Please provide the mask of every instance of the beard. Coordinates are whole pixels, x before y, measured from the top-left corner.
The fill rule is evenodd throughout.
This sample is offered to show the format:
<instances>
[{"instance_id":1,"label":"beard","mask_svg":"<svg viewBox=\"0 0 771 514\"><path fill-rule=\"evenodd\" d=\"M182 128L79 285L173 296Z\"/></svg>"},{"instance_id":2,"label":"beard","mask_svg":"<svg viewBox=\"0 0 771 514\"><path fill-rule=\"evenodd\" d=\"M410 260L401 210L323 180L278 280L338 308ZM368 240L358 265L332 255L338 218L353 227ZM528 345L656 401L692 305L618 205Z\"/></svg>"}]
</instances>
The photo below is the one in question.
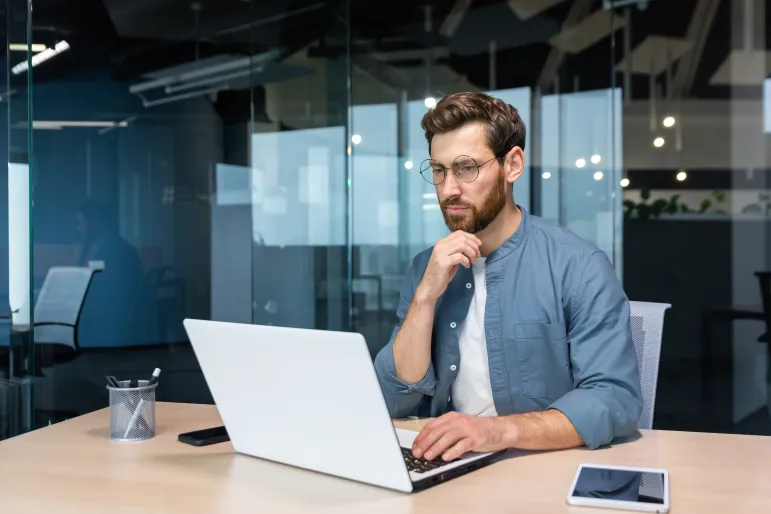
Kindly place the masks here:
<instances>
[{"instance_id":1,"label":"beard","mask_svg":"<svg viewBox=\"0 0 771 514\"><path fill-rule=\"evenodd\" d=\"M490 223L495 219L505 206L506 199L505 190L505 180L502 172L499 172L495 183L490 191L485 198L480 207L472 205L466 205L462 203L456 198L444 200L440 206L446 224L451 232L459 230L473 234L480 232L489 226ZM447 209L454 206L461 207L466 207L468 210L461 215L448 214Z\"/></svg>"}]
</instances>

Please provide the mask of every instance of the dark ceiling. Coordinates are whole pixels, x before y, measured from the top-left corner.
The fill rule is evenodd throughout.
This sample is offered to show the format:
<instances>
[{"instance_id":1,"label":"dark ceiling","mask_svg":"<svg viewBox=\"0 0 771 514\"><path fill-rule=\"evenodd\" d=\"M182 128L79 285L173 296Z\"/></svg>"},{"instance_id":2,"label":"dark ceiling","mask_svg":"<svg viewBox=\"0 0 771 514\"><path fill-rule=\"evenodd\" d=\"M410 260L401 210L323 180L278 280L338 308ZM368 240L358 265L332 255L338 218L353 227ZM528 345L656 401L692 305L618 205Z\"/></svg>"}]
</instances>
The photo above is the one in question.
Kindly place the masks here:
<instances>
[{"instance_id":1,"label":"dark ceiling","mask_svg":"<svg viewBox=\"0 0 771 514\"><path fill-rule=\"evenodd\" d=\"M375 52L387 62L389 53L430 48L446 48L448 56L438 58L433 65L446 66L481 89L489 86L489 40L496 40L497 88L535 86L553 47L547 40L560 33L573 4L584 0L564 0L531 18L521 20L505 0L474 0L450 37L438 33L457 1L453 0L399 0L379 1L347 0L201 0L194 2L175 0L35 0L33 20L33 42L51 45L66 38L72 49L35 68L35 81L57 80L87 71L106 70L115 81L138 82L144 73L207 56L228 53L248 55L279 48L284 56L306 48L312 58L330 58L345 55L346 12L349 8L354 54ZM609 71L614 60L620 62L623 56L623 29L615 32L615 48L611 44L613 37L607 35L579 53L565 55L557 72L562 90L589 90L623 84L621 74ZM651 35L685 39L698 0L651 0L646 10L631 7L633 49ZM701 56L690 97L727 97L726 88L709 85L710 78L729 54L731 27L730 0L721 1ZM634 97L648 97L649 77L635 74L631 83ZM424 61L417 55L387 64L398 68L425 67ZM432 33L425 32L425 6L430 4ZM591 1L589 13L602 9L602 0Z\"/></svg>"}]
</instances>

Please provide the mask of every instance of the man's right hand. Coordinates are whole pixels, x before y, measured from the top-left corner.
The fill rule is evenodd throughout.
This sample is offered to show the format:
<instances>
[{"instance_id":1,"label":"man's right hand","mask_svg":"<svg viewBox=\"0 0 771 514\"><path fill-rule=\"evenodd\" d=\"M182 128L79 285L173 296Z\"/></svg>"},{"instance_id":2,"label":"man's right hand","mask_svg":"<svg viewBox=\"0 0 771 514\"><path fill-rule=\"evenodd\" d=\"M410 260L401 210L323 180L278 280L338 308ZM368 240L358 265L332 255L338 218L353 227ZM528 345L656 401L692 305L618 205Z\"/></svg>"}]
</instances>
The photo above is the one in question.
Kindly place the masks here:
<instances>
[{"instance_id":1,"label":"man's right hand","mask_svg":"<svg viewBox=\"0 0 771 514\"><path fill-rule=\"evenodd\" d=\"M422 279L415 293L416 297L430 301L436 301L445 291L448 285L455 275L459 264L469 269L481 255L480 250L482 243L478 236L462 231L456 231L436 243Z\"/></svg>"}]
</instances>

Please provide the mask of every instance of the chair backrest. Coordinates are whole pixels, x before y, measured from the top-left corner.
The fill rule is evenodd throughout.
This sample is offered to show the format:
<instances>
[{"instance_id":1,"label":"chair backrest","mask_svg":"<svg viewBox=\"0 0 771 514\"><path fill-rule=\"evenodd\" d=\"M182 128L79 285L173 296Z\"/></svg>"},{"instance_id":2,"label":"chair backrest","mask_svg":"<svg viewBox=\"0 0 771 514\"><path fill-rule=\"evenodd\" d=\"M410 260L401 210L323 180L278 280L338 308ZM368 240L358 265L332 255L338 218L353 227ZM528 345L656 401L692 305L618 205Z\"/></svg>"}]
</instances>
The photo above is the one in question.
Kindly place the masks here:
<instances>
[{"instance_id":1,"label":"chair backrest","mask_svg":"<svg viewBox=\"0 0 771 514\"><path fill-rule=\"evenodd\" d=\"M34 319L34 335L35 343L62 344L78 350L77 337L77 326L83 306L92 278L94 270L87 267L51 267L47 274L35 304Z\"/></svg>"},{"instance_id":2,"label":"chair backrest","mask_svg":"<svg viewBox=\"0 0 771 514\"><path fill-rule=\"evenodd\" d=\"M638 362L638 366L644 403L642 413L637 426L641 429L652 429L658 373L665 311L670 308L671 304L630 301L630 319L632 335Z\"/></svg>"}]
</instances>

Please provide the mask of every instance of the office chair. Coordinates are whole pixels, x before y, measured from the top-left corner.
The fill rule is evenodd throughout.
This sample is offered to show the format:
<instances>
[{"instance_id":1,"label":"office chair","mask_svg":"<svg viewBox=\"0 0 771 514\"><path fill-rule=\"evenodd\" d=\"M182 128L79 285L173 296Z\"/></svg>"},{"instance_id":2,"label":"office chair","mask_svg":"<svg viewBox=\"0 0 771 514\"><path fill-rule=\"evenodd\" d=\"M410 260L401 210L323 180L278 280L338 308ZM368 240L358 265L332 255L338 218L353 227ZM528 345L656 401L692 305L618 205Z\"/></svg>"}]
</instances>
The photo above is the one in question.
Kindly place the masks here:
<instances>
[{"instance_id":1,"label":"office chair","mask_svg":"<svg viewBox=\"0 0 771 514\"><path fill-rule=\"evenodd\" d=\"M35 304L34 317L34 344L37 355L36 363L41 367L72 361L81 353L78 341L78 326L88 290L95 270L85 267L51 267L48 272Z\"/></svg>"},{"instance_id":2,"label":"office chair","mask_svg":"<svg viewBox=\"0 0 771 514\"><path fill-rule=\"evenodd\" d=\"M644 403L643 409L637 426L641 429L652 429L661 347L665 311L670 308L671 304L630 301L630 320L634 345L638 362L638 366Z\"/></svg>"}]
</instances>

